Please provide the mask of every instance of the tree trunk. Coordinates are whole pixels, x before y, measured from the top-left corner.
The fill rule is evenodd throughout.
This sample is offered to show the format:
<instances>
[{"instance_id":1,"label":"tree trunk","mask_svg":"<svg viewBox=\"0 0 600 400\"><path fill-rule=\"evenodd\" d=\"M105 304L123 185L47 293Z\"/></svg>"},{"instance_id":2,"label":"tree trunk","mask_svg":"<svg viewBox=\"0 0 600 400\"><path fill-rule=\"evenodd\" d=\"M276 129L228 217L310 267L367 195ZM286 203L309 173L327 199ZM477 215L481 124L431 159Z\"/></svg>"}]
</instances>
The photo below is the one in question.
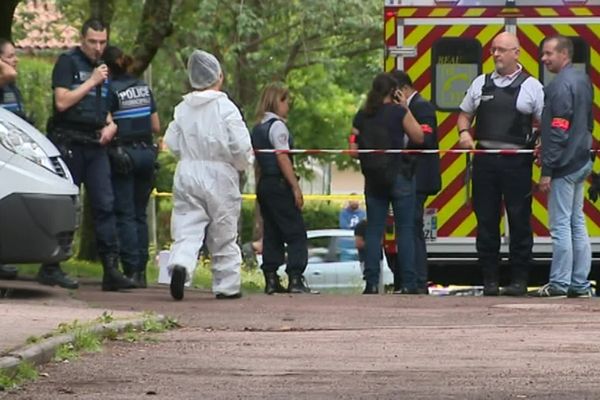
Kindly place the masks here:
<instances>
[{"instance_id":1,"label":"tree trunk","mask_svg":"<svg viewBox=\"0 0 600 400\"><path fill-rule=\"evenodd\" d=\"M114 0L89 0L90 14L90 18L98 19L108 25L111 23L114 13Z\"/></svg>"},{"instance_id":2,"label":"tree trunk","mask_svg":"<svg viewBox=\"0 0 600 400\"><path fill-rule=\"evenodd\" d=\"M173 32L173 26L171 20L171 16L173 0L146 0L144 6L133 53L134 62L131 71L134 75L139 76L144 72L161 46L165 38Z\"/></svg>"},{"instance_id":3,"label":"tree trunk","mask_svg":"<svg viewBox=\"0 0 600 400\"><path fill-rule=\"evenodd\" d=\"M14 14L15 9L18 4L21 0L2 0L0 3L0 38L4 38L12 41L12 25Z\"/></svg>"}]
</instances>

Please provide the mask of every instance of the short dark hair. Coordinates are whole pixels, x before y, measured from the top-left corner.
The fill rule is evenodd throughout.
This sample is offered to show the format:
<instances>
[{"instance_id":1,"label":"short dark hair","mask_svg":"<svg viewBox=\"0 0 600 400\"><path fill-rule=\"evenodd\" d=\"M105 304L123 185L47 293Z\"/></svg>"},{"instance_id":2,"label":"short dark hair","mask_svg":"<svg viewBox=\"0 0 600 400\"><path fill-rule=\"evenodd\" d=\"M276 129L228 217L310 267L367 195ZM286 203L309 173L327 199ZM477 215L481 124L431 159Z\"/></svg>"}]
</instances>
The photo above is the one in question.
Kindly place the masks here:
<instances>
[{"instance_id":1,"label":"short dark hair","mask_svg":"<svg viewBox=\"0 0 600 400\"><path fill-rule=\"evenodd\" d=\"M4 52L4 48L7 44L11 44L14 48L15 47L14 43L10 40L4 38L0 38L0 55Z\"/></svg>"},{"instance_id":2,"label":"short dark hair","mask_svg":"<svg viewBox=\"0 0 600 400\"><path fill-rule=\"evenodd\" d=\"M573 42L570 38L560 35L555 35L557 36L552 36L545 39L545 41L554 40L556 40L556 50L560 52L567 50L567 54L570 60L571 58L572 60L574 53L574 47Z\"/></svg>"},{"instance_id":3,"label":"short dark hair","mask_svg":"<svg viewBox=\"0 0 600 400\"><path fill-rule=\"evenodd\" d=\"M397 70L393 72L392 73L393 77L395 78L398 83L398 87L401 88L408 86L408 87L413 88L413 84L412 80L407 73L401 70Z\"/></svg>"},{"instance_id":4,"label":"short dark hair","mask_svg":"<svg viewBox=\"0 0 600 400\"><path fill-rule=\"evenodd\" d=\"M108 25L104 23L104 22L100 20L95 18L93 18L86 20L83 24L81 30L81 36L85 36L88 30L91 29L95 31L101 31L108 30Z\"/></svg>"}]
</instances>

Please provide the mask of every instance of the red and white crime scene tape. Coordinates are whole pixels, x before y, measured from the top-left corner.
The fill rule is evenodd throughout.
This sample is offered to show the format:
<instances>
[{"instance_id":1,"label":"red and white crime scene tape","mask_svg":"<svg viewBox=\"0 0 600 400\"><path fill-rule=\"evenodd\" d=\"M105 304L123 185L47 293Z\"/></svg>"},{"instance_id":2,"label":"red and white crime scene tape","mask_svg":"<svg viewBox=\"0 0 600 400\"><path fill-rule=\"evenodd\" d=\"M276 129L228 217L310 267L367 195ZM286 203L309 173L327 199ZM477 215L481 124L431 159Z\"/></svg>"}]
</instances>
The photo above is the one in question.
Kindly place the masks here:
<instances>
[{"instance_id":1,"label":"red and white crime scene tape","mask_svg":"<svg viewBox=\"0 0 600 400\"><path fill-rule=\"evenodd\" d=\"M298 154L343 154L384 153L426 154L443 154L447 153L470 154L525 154L537 152L536 150L530 149L389 149L385 150L379 149L362 149L358 150L342 149L296 149L286 150L266 149L254 150L255 153ZM598 150L590 150L593 151L600 151Z\"/></svg>"}]
</instances>

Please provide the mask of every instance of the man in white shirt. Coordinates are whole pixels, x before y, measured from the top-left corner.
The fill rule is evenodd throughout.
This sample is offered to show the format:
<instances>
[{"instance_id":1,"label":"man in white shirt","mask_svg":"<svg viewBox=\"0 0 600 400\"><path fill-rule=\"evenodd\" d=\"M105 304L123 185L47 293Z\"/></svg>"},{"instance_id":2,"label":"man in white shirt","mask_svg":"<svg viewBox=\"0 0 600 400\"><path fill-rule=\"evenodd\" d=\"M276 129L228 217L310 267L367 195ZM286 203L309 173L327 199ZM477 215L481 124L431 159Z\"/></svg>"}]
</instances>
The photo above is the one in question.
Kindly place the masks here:
<instances>
[{"instance_id":1,"label":"man in white shirt","mask_svg":"<svg viewBox=\"0 0 600 400\"><path fill-rule=\"evenodd\" d=\"M473 206L477 221L477 252L484 279L484 295L499 295L499 259L501 206L505 206L510 230L510 243L511 283L501 294L516 296L525 295L527 291L528 270L532 252L533 238L530 221L532 197L532 164L533 158L531 154L476 154L473 158ZM494 38L490 50L495 62L495 71L490 74L480 75L472 82L461 105L457 125L460 136L459 147L467 149L524 149L533 147L534 137L532 129L533 121L540 121L544 99L543 88L540 82L526 73L518 62L520 50L517 36L504 31ZM476 117L474 135L470 126Z\"/></svg>"}]
</instances>

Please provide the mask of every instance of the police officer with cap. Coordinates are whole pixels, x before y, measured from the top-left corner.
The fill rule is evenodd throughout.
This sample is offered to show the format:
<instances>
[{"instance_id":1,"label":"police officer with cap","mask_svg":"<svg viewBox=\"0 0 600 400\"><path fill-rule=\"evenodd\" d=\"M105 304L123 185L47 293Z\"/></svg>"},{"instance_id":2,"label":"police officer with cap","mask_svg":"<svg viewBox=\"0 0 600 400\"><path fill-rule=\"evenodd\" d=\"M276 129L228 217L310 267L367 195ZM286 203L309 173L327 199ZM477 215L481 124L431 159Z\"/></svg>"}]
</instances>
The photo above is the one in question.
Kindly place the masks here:
<instances>
[{"instance_id":1,"label":"police officer with cap","mask_svg":"<svg viewBox=\"0 0 600 400\"><path fill-rule=\"evenodd\" d=\"M137 286L143 288L147 287L146 276L146 265L148 261L148 228L146 211L154 180L155 163L157 154L152 135L158 133L160 129L159 119L151 90L145 82L129 74L128 69L131 65L133 59L116 46L108 46L104 53L104 59L110 71L109 109L114 120L118 127L118 131L109 148L109 158L111 162L112 180L115 199L115 208L120 248L120 257L125 275L133 280Z\"/></svg>"},{"instance_id":2,"label":"police officer with cap","mask_svg":"<svg viewBox=\"0 0 600 400\"><path fill-rule=\"evenodd\" d=\"M472 179L474 212L477 219L477 232L476 245L484 282L484 295L493 296L499 294L499 260L501 207L503 202L506 209L510 232L510 242L509 247L512 278L510 286L504 288L502 294L516 296L526 295L528 271L532 255L533 238L530 220L532 211L532 157L531 153L517 154L475 154L473 161L473 175ZM532 122L541 119L544 97L541 82L526 73L518 62L519 52L519 41L513 33L502 32L493 39L490 49L495 65L495 71L490 74L480 75L472 82L461 105L457 125L460 136L459 146L463 148L475 148L474 139L477 139L477 149L517 149L533 148ZM474 138L469 128L476 117Z\"/></svg>"},{"instance_id":3,"label":"police officer with cap","mask_svg":"<svg viewBox=\"0 0 600 400\"><path fill-rule=\"evenodd\" d=\"M76 185L85 184L87 194L90 198L98 253L101 259L103 271L102 291L112 291L133 287L133 282L122 275L118 269L118 244L110 166L105 146L110 142L117 131L117 127L108 113L107 92L108 67L100 60L108 41L107 26L99 20L91 19L83 24L81 32L81 45L60 55L53 69L52 80L54 107L53 117L48 129L49 136L59 149ZM45 265L40 272L39 279L41 283L68 285L68 279L60 270L59 265Z\"/></svg>"}]
</instances>

